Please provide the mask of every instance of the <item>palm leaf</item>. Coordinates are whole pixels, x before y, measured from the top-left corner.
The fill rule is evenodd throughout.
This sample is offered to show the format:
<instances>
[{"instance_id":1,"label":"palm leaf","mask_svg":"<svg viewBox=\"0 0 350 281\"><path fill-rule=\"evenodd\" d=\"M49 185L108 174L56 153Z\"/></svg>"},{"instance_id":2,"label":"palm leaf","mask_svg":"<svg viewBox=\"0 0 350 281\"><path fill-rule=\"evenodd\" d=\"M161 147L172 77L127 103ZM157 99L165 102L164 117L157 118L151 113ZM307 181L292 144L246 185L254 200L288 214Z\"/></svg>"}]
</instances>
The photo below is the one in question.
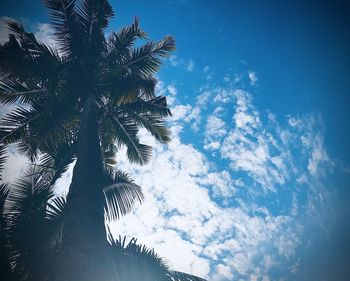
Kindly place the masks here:
<instances>
[{"instance_id":1,"label":"palm leaf","mask_svg":"<svg viewBox=\"0 0 350 281\"><path fill-rule=\"evenodd\" d=\"M108 25L109 19L115 15L112 8L108 1L104 0L83 0L78 7L78 12L79 18L81 22L84 26L88 28L89 32L93 32L90 30L93 29L98 30L101 35L103 31Z\"/></svg>"},{"instance_id":2,"label":"palm leaf","mask_svg":"<svg viewBox=\"0 0 350 281\"><path fill-rule=\"evenodd\" d=\"M106 201L106 214L108 219L111 220L117 219L126 214L130 212L134 206L136 202L142 203L144 196L142 192L141 187L136 184L131 180L127 174L119 171L115 173L115 174L110 184L103 189Z\"/></svg>"},{"instance_id":3,"label":"palm leaf","mask_svg":"<svg viewBox=\"0 0 350 281\"><path fill-rule=\"evenodd\" d=\"M133 238L126 244L126 237L120 237L116 240L112 240L111 247L113 262L115 280L126 281L136 281L141 280L150 281L154 280L165 281L170 281L172 280L168 273L170 272L164 260L152 250L143 245L137 244L137 240Z\"/></svg>"},{"instance_id":4,"label":"palm leaf","mask_svg":"<svg viewBox=\"0 0 350 281\"><path fill-rule=\"evenodd\" d=\"M1 182L0 185L0 212L1 218L2 220L4 218L3 214L4 210L5 201L9 193L10 187L11 186L7 183Z\"/></svg>"},{"instance_id":5,"label":"palm leaf","mask_svg":"<svg viewBox=\"0 0 350 281\"><path fill-rule=\"evenodd\" d=\"M137 239L133 238L128 242L126 240L126 236L121 236L117 239L114 239L110 231L108 233L108 238L111 244L111 249L115 252L114 259L116 269L114 273L116 277L116 280L127 281L141 280L150 281L156 280L173 281L207 281L207 280L193 275L177 271L170 270L163 258L156 254L154 250L147 247L145 245L137 244Z\"/></svg>"},{"instance_id":6,"label":"palm leaf","mask_svg":"<svg viewBox=\"0 0 350 281\"><path fill-rule=\"evenodd\" d=\"M0 120L0 142L3 143L8 144L16 142L22 138L25 138L28 125L40 116L40 113L35 109L29 109L22 107L18 107L12 112L8 114Z\"/></svg>"},{"instance_id":7,"label":"palm leaf","mask_svg":"<svg viewBox=\"0 0 350 281\"><path fill-rule=\"evenodd\" d=\"M155 78L147 76L134 75L133 73L128 73L122 76L119 73L111 71L109 74L104 76L101 82L101 87L106 90L108 90L109 103L121 106L125 104L131 103L136 101L142 97L144 99L151 99L155 98L154 90L157 82Z\"/></svg>"},{"instance_id":8,"label":"palm leaf","mask_svg":"<svg viewBox=\"0 0 350 281\"><path fill-rule=\"evenodd\" d=\"M146 33L140 28L139 23L139 19L136 17L133 24L129 26L123 27L120 31L112 33L108 40L108 55L106 59L109 64L110 62L112 66L116 63L119 64L126 61L127 58L129 58L132 52L132 48L137 38L143 39L147 37Z\"/></svg>"},{"instance_id":9,"label":"palm leaf","mask_svg":"<svg viewBox=\"0 0 350 281\"><path fill-rule=\"evenodd\" d=\"M145 45L134 49L133 53L130 59L125 66L129 68L131 72L141 73L146 76L152 75L158 71L160 66L162 62L162 58L168 57L170 51L175 50L175 42L172 36L166 36L165 38L156 43L154 42L150 42Z\"/></svg>"},{"instance_id":10,"label":"palm leaf","mask_svg":"<svg viewBox=\"0 0 350 281\"><path fill-rule=\"evenodd\" d=\"M158 96L158 97L148 100L139 99L135 102L124 105L122 108L128 112L133 112L137 114L149 114L154 116L163 117L167 117L172 115L170 110L167 105L166 98L167 97L162 96Z\"/></svg>"},{"instance_id":11,"label":"palm leaf","mask_svg":"<svg viewBox=\"0 0 350 281\"><path fill-rule=\"evenodd\" d=\"M6 156L7 151L6 147L1 141L0 146L0 182L2 179L2 170L3 172L4 165L7 159L7 154Z\"/></svg>"},{"instance_id":12,"label":"palm leaf","mask_svg":"<svg viewBox=\"0 0 350 281\"><path fill-rule=\"evenodd\" d=\"M49 81L52 85L53 82L57 83L58 74L62 66L62 61L57 51L45 44L37 41L35 37L32 33L27 33L21 25L14 21L8 21L7 23L9 27L10 33L9 41L0 47L1 69L5 76L2 74L1 80L5 85L12 86L14 83L18 87L22 85L26 90L35 90L42 89L42 84ZM6 80L12 80L12 85L7 82ZM9 87L14 93L13 87Z\"/></svg>"},{"instance_id":13,"label":"palm leaf","mask_svg":"<svg viewBox=\"0 0 350 281\"><path fill-rule=\"evenodd\" d=\"M143 127L155 137L159 142L163 143L167 143L171 140L170 136L171 134L170 130L166 127L165 126L163 120L150 114L138 114L131 112L130 114L131 118L135 121L135 123L141 127Z\"/></svg>"},{"instance_id":14,"label":"palm leaf","mask_svg":"<svg viewBox=\"0 0 350 281\"><path fill-rule=\"evenodd\" d=\"M116 112L110 113L108 115L111 127L115 135L116 140L119 146L125 145L127 148L127 156L129 160L133 163L137 163L142 165L146 164L149 160L151 156L151 148L150 146L139 143L139 140L137 136L138 128L136 124L129 117L124 115L120 110Z\"/></svg>"},{"instance_id":15,"label":"palm leaf","mask_svg":"<svg viewBox=\"0 0 350 281\"><path fill-rule=\"evenodd\" d=\"M79 49L86 44L86 39L82 36L81 31L82 26L79 25L78 16L75 9L76 4L76 0L43 0L44 3L50 11L50 15L51 23L54 29L54 35L56 40L59 45L59 49L62 54L67 57L73 57L79 54Z\"/></svg>"},{"instance_id":16,"label":"palm leaf","mask_svg":"<svg viewBox=\"0 0 350 281\"><path fill-rule=\"evenodd\" d=\"M48 234L49 232L49 241L51 245L52 248L58 247L61 243L62 239L62 233L64 225L64 218L66 201L65 197L61 196L54 198L47 203L46 217L47 221L47 228L49 229Z\"/></svg>"},{"instance_id":17,"label":"palm leaf","mask_svg":"<svg viewBox=\"0 0 350 281\"><path fill-rule=\"evenodd\" d=\"M48 257L44 258L47 250L43 243L46 239L47 234L44 227L45 226L46 206L48 200L52 197L49 182L46 177L38 173L33 166L25 172L22 178L13 184L7 197L5 204L5 214L7 218L6 232L7 234L7 248L10 261L16 273L18 274L20 279L24 278L29 275L38 277L46 274L46 270L43 270L42 265L46 267L45 260L48 261Z\"/></svg>"}]
</instances>

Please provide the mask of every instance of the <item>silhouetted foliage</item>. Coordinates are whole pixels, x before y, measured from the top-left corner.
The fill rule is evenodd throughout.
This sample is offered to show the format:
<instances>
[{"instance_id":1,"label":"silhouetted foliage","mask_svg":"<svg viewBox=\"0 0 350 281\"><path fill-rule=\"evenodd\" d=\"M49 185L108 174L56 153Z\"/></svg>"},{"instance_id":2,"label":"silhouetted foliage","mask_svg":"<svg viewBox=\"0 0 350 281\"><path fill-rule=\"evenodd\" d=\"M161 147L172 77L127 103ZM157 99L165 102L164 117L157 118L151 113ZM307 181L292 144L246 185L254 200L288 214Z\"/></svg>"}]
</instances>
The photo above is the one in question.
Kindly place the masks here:
<instances>
[{"instance_id":1,"label":"silhouetted foliage","mask_svg":"<svg viewBox=\"0 0 350 281\"><path fill-rule=\"evenodd\" d=\"M137 18L132 25L125 27L105 38L104 32L113 13L111 5L105 0L43 0L49 10L56 46L49 46L37 40L33 34L28 32L17 22L9 21L10 39L0 47L0 102L15 107L0 120L0 176L6 159L7 145L16 144L18 151L26 155L34 166L6 192L4 185L5 210L2 217L1 238L11 269L18 280L59 280L65 281L86 280L111 280L107 268L113 262L109 258L111 249L106 239L104 218L115 219L131 210L135 203L143 199L142 190L127 175L114 169L116 153L122 146L126 146L128 160L142 165L148 162L151 156L151 147L140 142L138 134L140 128L144 128L163 144L170 140L170 134L164 123L164 119L171 115L165 97L155 95L156 74L163 61L176 46L170 35L157 42L149 41ZM52 188L72 162L76 161L67 198L53 198ZM159 265L158 269L162 268L162 261L151 251ZM139 39L148 41L144 45L134 44ZM138 249L132 242L130 248Z\"/></svg>"}]
</instances>

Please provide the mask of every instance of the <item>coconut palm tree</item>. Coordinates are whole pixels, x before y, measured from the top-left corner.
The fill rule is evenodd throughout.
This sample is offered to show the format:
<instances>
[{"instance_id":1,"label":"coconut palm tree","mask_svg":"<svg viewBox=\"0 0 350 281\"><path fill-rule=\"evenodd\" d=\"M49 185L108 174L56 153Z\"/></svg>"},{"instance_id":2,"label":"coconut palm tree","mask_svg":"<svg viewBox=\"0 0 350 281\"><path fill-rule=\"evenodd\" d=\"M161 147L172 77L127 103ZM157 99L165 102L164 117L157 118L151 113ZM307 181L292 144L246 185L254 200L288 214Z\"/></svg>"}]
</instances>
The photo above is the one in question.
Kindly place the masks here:
<instances>
[{"instance_id":1,"label":"coconut palm tree","mask_svg":"<svg viewBox=\"0 0 350 281\"><path fill-rule=\"evenodd\" d=\"M169 132L164 125L163 118L170 115L165 97L156 96L154 92L156 81L154 77L160 66L164 57L175 48L174 39L168 36L158 42L147 41L147 43L138 47L134 46L136 39L147 39L146 33L140 28L138 20L117 32L113 32L106 40L104 32L113 13L111 6L106 0L44 0L45 5L49 8L57 49L38 41L33 34L26 32L22 26L15 22L7 23L11 32L8 42L0 47L0 96L2 103L16 105L16 108L0 120L0 139L3 146L17 142L19 150L24 153L34 162L41 158L40 165L56 170L51 185L59 178L73 160L76 159L72 180L68 192L62 244L62 266L57 271L64 275L61 280L85 279L89 280L102 279L97 266L93 268L90 263L96 265L105 263L101 258L105 243L104 209L111 219L131 209L132 204L125 204L125 208L117 209L111 204L104 208L105 196L115 196L118 192L110 188L106 194L101 190L115 176L110 168L116 152L124 144L127 148L127 155L130 161L142 164L148 163L152 149L138 140L138 131L141 126L149 131L158 141L165 143L169 141ZM130 191L129 195L130 203L141 198L140 193Z\"/></svg>"}]
</instances>

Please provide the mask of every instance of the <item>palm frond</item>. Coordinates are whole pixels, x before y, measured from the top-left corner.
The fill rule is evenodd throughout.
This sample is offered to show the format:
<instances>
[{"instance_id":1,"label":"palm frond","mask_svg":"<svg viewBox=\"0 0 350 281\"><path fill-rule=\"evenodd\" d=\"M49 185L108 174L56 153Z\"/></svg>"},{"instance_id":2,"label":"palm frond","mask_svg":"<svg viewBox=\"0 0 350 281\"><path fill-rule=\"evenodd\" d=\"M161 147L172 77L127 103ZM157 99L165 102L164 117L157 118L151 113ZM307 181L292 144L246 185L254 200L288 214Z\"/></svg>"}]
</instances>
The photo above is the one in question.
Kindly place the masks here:
<instances>
[{"instance_id":1,"label":"palm frond","mask_svg":"<svg viewBox=\"0 0 350 281\"><path fill-rule=\"evenodd\" d=\"M2 181L2 173L4 166L5 163L7 159L7 150L6 145L1 142L0 143L0 181Z\"/></svg>"},{"instance_id":2,"label":"palm frond","mask_svg":"<svg viewBox=\"0 0 350 281\"><path fill-rule=\"evenodd\" d=\"M77 140L71 140L67 138L67 142L51 143L47 143L43 151L45 151L42 156L39 165L47 170L51 172L51 185L54 185L59 178L64 174L76 158L77 146Z\"/></svg>"},{"instance_id":3,"label":"palm frond","mask_svg":"<svg viewBox=\"0 0 350 281\"><path fill-rule=\"evenodd\" d=\"M167 265L163 258L162 258L152 249L147 248L145 245L137 244L137 240L133 238L126 244L126 237L119 236L120 239L112 240L111 244L111 248L114 267L115 268L114 273L116 280L125 281L132 281L145 280L149 281L153 280L164 281L172 281L171 277L169 274L169 270Z\"/></svg>"},{"instance_id":4,"label":"palm frond","mask_svg":"<svg viewBox=\"0 0 350 281\"><path fill-rule=\"evenodd\" d=\"M66 198L62 196L59 196L54 198L48 202L47 206L46 215L46 221L48 236L48 241L50 244L52 248L58 247L61 243L62 239L62 233L64 225L64 218L66 202Z\"/></svg>"},{"instance_id":5,"label":"palm frond","mask_svg":"<svg viewBox=\"0 0 350 281\"><path fill-rule=\"evenodd\" d=\"M108 75L104 75L104 76L101 82L101 88L108 90L108 99L111 104L114 104L119 106L137 101L139 99L154 99L155 97L154 91L157 81L154 77L139 75L134 75L133 73L129 73L124 76L119 76L121 75L112 71Z\"/></svg>"},{"instance_id":6,"label":"palm frond","mask_svg":"<svg viewBox=\"0 0 350 281\"><path fill-rule=\"evenodd\" d=\"M27 90L25 91L32 91L42 89L43 83L57 83L57 79L62 66L62 61L57 51L52 47L38 41L32 33L27 33L20 24L14 21L9 21L7 22L10 32L9 41L0 47L0 53L1 63L0 67L2 72L1 79L2 83L10 87L5 88L5 90L12 90L12 92ZM12 89L15 83L17 88L21 85L25 89ZM10 79L12 83L8 83Z\"/></svg>"},{"instance_id":7,"label":"palm frond","mask_svg":"<svg viewBox=\"0 0 350 281\"><path fill-rule=\"evenodd\" d=\"M4 45L0 46L0 60L1 62L0 67L1 73L5 73L9 75L11 79L19 81L21 83L25 83L29 87L33 86L40 82L40 79L37 74L38 70L33 56L29 51L21 47L19 43L13 34L9 34L9 40Z\"/></svg>"},{"instance_id":8,"label":"palm frond","mask_svg":"<svg viewBox=\"0 0 350 281\"><path fill-rule=\"evenodd\" d=\"M127 174L120 171L117 171L113 177L109 185L104 187L103 189L106 201L106 213L108 220L112 220L117 219L126 214L130 212L134 206L136 202L142 203L144 196L141 187L134 183L133 181Z\"/></svg>"},{"instance_id":9,"label":"palm frond","mask_svg":"<svg viewBox=\"0 0 350 281\"><path fill-rule=\"evenodd\" d=\"M32 122L40 116L40 112L34 108L28 109L24 107L17 107L14 111L9 113L0 120L0 143L8 144L16 142L22 138L25 138L27 131L28 126L30 122Z\"/></svg>"},{"instance_id":10,"label":"palm frond","mask_svg":"<svg viewBox=\"0 0 350 281\"><path fill-rule=\"evenodd\" d=\"M14 35L19 40L21 47L30 53L36 58L40 58L40 60L53 68L58 65L62 63L61 59L57 50L56 51L53 47L38 41L35 37L33 33L26 32L23 26L17 22L12 20L8 20L7 23L10 33Z\"/></svg>"},{"instance_id":11,"label":"palm frond","mask_svg":"<svg viewBox=\"0 0 350 281\"><path fill-rule=\"evenodd\" d=\"M114 13L112 7L107 0L83 0L78 7L78 14L81 21L88 29L90 33L93 28L100 30L98 31L102 32L108 25L109 19L114 16Z\"/></svg>"},{"instance_id":12,"label":"palm frond","mask_svg":"<svg viewBox=\"0 0 350 281\"><path fill-rule=\"evenodd\" d=\"M132 112L136 114L148 114L159 117L165 117L172 116L171 112L167 105L166 97L162 96L158 96L158 97L148 100L139 99L135 102L123 105L122 109L127 111L128 112Z\"/></svg>"},{"instance_id":13,"label":"palm frond","mask_svg":"<svg viewBox=\"0 0 350 281\"><path fill-rule=\"evenodd\" d=\"M5 201L9 193L10 188L10 184L2 182L0 184L0 215L1 219L5 217L3 215L4 209Z\"/></svg>"},{"instance_id":14,"label":"palm frond","mask_svg":"<svg viewBox=\"0 0 350 281\"><path fill-rule=\"evenodd\" d=\"M1 75L0 80L0 102L4 104L30 105L34 102L38 102L44 93L47 93L47 90L39 87L34 89L29 88L25 84L14 81L12 79L8 79Z\"/></svg>"},{"instance_id":15,"label":"palm frond","mask_svg":"<svg viewBox=\"0 0 350 281\"><path fill-rule=\"evenodd\" d=\"M160 66L162 63L162 59L168 56L170 51L175 50L175 42L172 36L166 36L165 38L156 43L154 42L150 42L140 47L134 49L133 53L131 57L127 62L125 66L129 68L131 72L141 73L146 76L152 75L158 71Z\"/></svg>"},{"instance_id":16,"label":"palm frond","mask_svg":"<svg viewBox=\"0 0 350 281\"><path fill-rule=\"evenodd\" d=\"M122 112L118 111L116 112L108 114L109 120L106 124L111 126L109 129L113 130L116 140L119 146L125 145L127 148L127 156L129 160L133 163L138 163L142 165L146 164L149 160L151 156L151 147L147 145L139 143L139 140L137 136L138 130L137 126L129 116L125 116Z\"/></svg>"},{"instance_id":17,"label":"palm frond","mask_svg":"<svg viewBox=\"0 0 350 281\"><path fill-rule=\"evenodd\" d=\"M161 143L168 143L171 139L170 137L171 133L169 129L165 126L164 122L161 118L154 116L151 114L138 114L131 112L130 111L130 115L137 125L144 128Z\"/></svg>"},{"instance_id":18,"label":"palm frond","mask_svg":"<svg viewBox=\"0 0 350 281\"><path fill-rule=\"evenodd\" d=\"M166 143L170 141L170 130L165 126L163 118L171 115L170 109L167 107L166 98L161 96L147 101L139 99L135 102L126 104L120 108L129 115L138 126L143 127L149 131L156 139L162 143Z\"/></svg>"},{"instance_id":19,"label":"palm frond","mask_svg":"<svg viewBox=\"0 0 350 281\"><path fill-rule=\"evenodd\" d=\"M66 110L62 111L60 106L61 102L49 101L51 102L44 106L38 105L30 107L18 107L0 120L0 141L6 144L14 143L19 141L18 145L19 151L24 153L32 160L37 158L39 152L44 152L49 147L57 146L60 144L72 141L72 135L77 135L77 131L79 130L79 117L69 110L73 105L67 106Z\"/></svg>"},{"instance_id":20,"label":"palm frond","mask_svg":"<svg viewBox=\"0 0 350 281\"><path fill-rule=\"evenodd\" d=\"M46 218L51 221L63 221L64 212L66 201L65 197L61 196L53 198L49 203L48 201L47 207Z\"/></svg>"},{"instance_id":21,"label":"palm frond","mask_svg":"<svg viewBox=\"0 0 350 281\"><path fill-rule=\"evenodd\" d=\"M32 166L27 169L19 180L12 185L6 200L4 213L6 217L6 245L7 253L15 273L18 280L46 280L51 266L53 256L52 249L56 244L59 228L57 222L53 220L48 223L47 214L47 203L53 196L51 182L51 177L49 172L45 173L40 170L45 169L38 166Z\"/></svg>"},{"instance_id":22,"label":"palm frond","mask_svg":"<svg viewBox=\"0 0 350 281\"><path fill-rule=\"evenodd\" d=\"M146 33L140 28L139 24L139 20L136 16L133 24L129 26L123 27L120 31L112 33L108 40L108 55L106 59L107 61L112 62L112 65L116 63L119 64L125 62L132 52L132 47L134 46L135 40L139 38L142 39L146 39L147 37Z\"/></svg>"},{"instance_id":23,"label":"palm frond","mask_svg":"<svg viewBox=\"0 0 350 281\"><path fill-rule=\"evenodd\" d=\"M49 10L50 14L51 23L54 29L54 35L59 45L59 51L67 57L74 57L74 55L79 54L79 50L86 42L81 31L82 27L79 25L78 16L75 9L76 4L76 0L43 0L44 3Z\"/></svg>"}]
</instances>

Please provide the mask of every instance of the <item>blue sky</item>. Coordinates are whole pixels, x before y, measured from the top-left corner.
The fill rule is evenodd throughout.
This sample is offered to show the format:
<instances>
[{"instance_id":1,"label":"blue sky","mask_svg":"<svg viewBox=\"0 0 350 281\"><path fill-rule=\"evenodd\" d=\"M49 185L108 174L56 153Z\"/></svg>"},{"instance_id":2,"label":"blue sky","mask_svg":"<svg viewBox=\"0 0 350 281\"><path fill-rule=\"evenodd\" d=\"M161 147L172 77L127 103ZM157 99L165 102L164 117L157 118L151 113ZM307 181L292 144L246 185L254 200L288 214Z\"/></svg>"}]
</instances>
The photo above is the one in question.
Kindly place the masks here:
<instances>
[{"instance_id":1,"label":"blue sky","mask_svg":"<svg viewBox=\"0 0 350 281\"><path fill-rule=\"evenodd\" d=\"M174 268L218 280L345 280L350 273L346 263L349 259L350 211L349 203L350 151L349 119L350 89L349 69L350 63L350 8L339 0L321 4L317 1L238 1L201 1L179 0L167 1L112 1L117 16L111 21L108 33L132 22L134 16L140 17L141 25L153 40L157 40L168 34L174 35L178 48L159 73L158 92L168 97L174 116L169 122L174 140L167 146L160 146L145 134L142 138L155 146L153 161L143 168L128 164L122 151L118 156L118 165L129 171L144 189L147 199L134 213L111 225L114 232L134 235L168 259ZM21 0L14 3L0 3L1 15L18 19L45 41L49 40L50 30L45 8L39 2ZM61 181L57 189L64 189L70 178L68 173ZM2 39L5 31L1 29Z\"/></svg>"}]
</instances>

